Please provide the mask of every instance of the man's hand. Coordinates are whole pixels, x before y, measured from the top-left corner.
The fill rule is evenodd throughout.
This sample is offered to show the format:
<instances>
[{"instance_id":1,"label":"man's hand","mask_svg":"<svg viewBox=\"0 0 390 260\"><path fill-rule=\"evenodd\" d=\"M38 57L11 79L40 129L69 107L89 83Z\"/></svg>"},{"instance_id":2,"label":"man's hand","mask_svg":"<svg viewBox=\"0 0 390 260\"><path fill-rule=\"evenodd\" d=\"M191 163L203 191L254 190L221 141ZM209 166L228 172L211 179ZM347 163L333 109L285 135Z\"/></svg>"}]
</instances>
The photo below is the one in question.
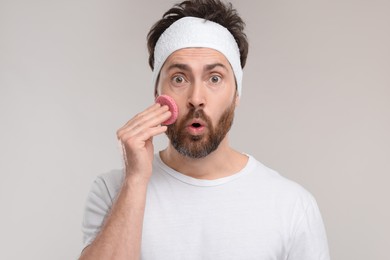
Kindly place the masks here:
<instances>
[{"instance_id":1,"label":"man's hand","mask_svg":"<svg viewBox=\"0 0 390 260\"><path fill-rule=\"evenodd\" d=\"M149 180L152 172L152 163L154 150L152 141L153 137L166 131L168 127L159 125L171 116L168 106L162 106L159 104L154 104L128 121L124 126L117 131L117 137L121 145L125 164L126 177L139 177Z\"/></svg>"},{"instance_id":2,"label":"man's hand","mask_svg":"<svg viewBox=\"0 0 390 260\"><path fill-rule=\"evenodd\" d=\"M153 148L152 139L153 137L166 131L168 127L159 125L171 116L167 106L162 106L159 104L154 104L133 118L117 131L117 136L122 146L125 165L126 177L115 201L112 206L110 211L106 216L105 221L100 231L93 242L83 250L80 260L98 260L102 259L135 260L140 258L140 253L143 221L146 199L147 186L152 172Z\"/></svg>"}]
</instances>

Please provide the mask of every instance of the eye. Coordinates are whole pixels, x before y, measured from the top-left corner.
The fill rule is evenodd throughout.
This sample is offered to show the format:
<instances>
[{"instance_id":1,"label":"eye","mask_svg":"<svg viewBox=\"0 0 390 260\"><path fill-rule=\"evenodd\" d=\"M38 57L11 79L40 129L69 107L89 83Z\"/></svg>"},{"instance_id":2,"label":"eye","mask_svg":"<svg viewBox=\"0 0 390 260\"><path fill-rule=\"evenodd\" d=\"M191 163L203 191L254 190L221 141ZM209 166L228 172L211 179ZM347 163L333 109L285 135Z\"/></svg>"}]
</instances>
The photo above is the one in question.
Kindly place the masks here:
<instances>
[{"instance_id":1,"label":"eye","mask_svg":"<svg viewBox=\"0 0 390 260\"><path fill-rule=\"evenodd\" d=\"M210 82L214 84L218 84L222 79L221 77L217 75L213 75L210 79Z\"/></svg>"},{"instance_id":2,"label":"eye","mask_svg":"<svg viewBox=\"0 0 390 260\"><path fill-rule=\"evenodd\" d=\"M172 79L173 83L176 84L183 84L185 82L185 78L181 75L176 75L178 76L174 76Z\"/></svg>"}]
</instances>

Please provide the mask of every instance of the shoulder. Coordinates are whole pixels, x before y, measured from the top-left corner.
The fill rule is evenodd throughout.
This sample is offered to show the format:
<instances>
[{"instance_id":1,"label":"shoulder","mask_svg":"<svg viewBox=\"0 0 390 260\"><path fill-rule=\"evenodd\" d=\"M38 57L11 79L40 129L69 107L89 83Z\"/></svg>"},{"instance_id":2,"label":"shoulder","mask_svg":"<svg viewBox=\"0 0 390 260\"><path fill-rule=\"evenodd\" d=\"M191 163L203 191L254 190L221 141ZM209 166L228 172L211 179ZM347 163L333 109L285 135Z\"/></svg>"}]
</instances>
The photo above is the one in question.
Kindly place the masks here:
<instances>
[{"instance_id":1,"label":"shoulder","mask_svg":"<svg viewBox=\"0 0 390 260\"><path fill-rule=\"evenodd\" d=\"M110 200L113 201L120 188L121 187L124 176L123 174L123 170L115 169L117 170L112 170L108 172L98 175L94 182L92 186L92 191L95 191L96 194L101 197L105 197Z\"/></svg>"},{"instance_id":2,"label":"shoulder","mask_svg":"<svg viewBox=\"0 0 390 260\"><path fill-rule=\"evenodd\" d=\"M319 208L316 200L312 193L300 184L283 176L276 171L267 167L256 160L256 166L253 171L252 174L257 181L257 185L258 189L262 189L261 195L265 197L267 201L271 203L286 216L289 216L290 220L296 226L305 221L318 221L320 227L322 222Z\"/></svg>"},{"instance_id":3,"label":"shoulder","mask_svg":"<svg viewBox=\"0 0 390 260\"><path fill-rule=\"evenodd\" d=\"M269 196L273 196L280 201L288 201L297 203L304 207L315 202L313 195L304 187L300 184L284 176L275 170L270 168L266 166L262 163L252 157L254 167L252 167L251 177L253 182L259 187L266 191Z\"/></svg>"}]
</instances>

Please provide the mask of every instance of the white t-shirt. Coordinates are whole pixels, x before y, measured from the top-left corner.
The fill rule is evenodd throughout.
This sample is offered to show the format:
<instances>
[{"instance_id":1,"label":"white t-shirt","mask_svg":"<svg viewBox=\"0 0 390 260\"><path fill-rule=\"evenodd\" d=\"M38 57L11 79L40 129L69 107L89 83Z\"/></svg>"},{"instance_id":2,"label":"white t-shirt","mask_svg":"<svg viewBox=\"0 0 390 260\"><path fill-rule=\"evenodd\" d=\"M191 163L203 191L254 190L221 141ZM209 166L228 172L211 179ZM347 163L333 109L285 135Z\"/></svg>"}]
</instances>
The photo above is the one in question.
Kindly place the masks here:
<instances>
[{"instance_id":1,"label":"white t-shirt","mask_svg":"<svg viewBox=\"0 0 390 260\"><path fill-rule=\"evenodd\" d=\"M330 260L326 235L322 219L315 200L312 195L299 185L279 175L250 156L247 165L239 172L231 176L214 180L203 180L190 177L175 171L164 164L157 153L153 163L153 173L148 187L142 238L141 260L189 260L196 259L225 260L229 259L242 260ZM113 171L97 178L93 185L87 200L83 223L84 245L86 246L92 242L99 231L103 221L110 209L123 180L123 171Z\"/></svg>"}]
</instances>

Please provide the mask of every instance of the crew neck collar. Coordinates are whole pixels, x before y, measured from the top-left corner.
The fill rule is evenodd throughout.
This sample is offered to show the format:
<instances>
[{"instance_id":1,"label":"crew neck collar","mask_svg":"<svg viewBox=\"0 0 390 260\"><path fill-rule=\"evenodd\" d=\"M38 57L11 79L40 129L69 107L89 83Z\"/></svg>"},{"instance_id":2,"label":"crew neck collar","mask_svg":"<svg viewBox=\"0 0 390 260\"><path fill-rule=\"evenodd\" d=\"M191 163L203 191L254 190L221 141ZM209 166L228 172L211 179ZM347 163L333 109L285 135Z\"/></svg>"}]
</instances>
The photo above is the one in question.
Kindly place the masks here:
<instances>
[{"instance_id":1,"label":"crew neck collar","mask_svg":"<svg viewBox=\"0 0 390 260\"><path fill-rule=\"evenodd\" d=\"M246 165L239 171L229 176L211 180L201 179L194 178L181 173L171 168L163 162L160 156L160 153L156 153L154 159L156 166L163 170L163 172L169 175L182 182L195 186L206 187L222 185L237 179L246 174L250 172L253 167L255 167L255 162L253 157L247 154L245 154L248 158Z\"/></svg>"}]
</instances>

